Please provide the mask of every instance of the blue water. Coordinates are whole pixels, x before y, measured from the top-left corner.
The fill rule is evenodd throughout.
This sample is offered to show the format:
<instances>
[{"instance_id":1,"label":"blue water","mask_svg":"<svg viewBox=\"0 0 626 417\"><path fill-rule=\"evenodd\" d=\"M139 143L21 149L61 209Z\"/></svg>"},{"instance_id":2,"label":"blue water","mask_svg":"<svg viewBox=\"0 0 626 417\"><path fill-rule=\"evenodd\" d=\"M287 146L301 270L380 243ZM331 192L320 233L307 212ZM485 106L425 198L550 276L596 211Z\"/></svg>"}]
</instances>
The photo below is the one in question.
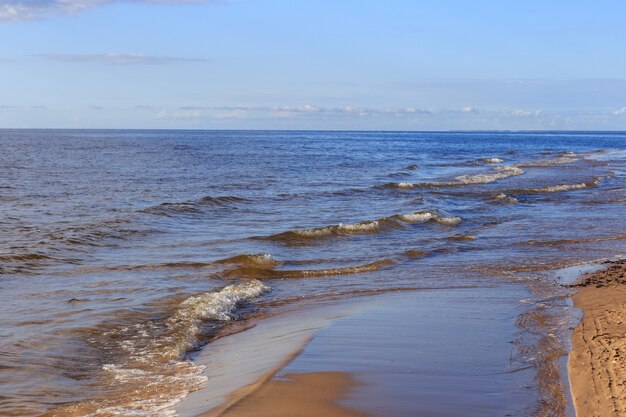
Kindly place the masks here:
<instances>
[{"instance_id":1,"label":"blue water","mask_svg":"<svg viewBox=\"0 0 626 417\"><path fill-rule=\"evenodd\" d=\"M0 142L0 415L25 416L63 409L63 415L110 415L158 395L160 407L203 385L200 370L187 360L191 351L206 344L228 325L239 320L259 320L281 306L332 298L337 300L384 291L418 288L480 287L523 279L550 279L550 270L626 252L626 134L593 132L467 133L187 131L152 131L2 130ZM120 395L148 382L157 387L153 393ZM144 415L160 415L152 407Z\"/></svg>"}]
</instances>

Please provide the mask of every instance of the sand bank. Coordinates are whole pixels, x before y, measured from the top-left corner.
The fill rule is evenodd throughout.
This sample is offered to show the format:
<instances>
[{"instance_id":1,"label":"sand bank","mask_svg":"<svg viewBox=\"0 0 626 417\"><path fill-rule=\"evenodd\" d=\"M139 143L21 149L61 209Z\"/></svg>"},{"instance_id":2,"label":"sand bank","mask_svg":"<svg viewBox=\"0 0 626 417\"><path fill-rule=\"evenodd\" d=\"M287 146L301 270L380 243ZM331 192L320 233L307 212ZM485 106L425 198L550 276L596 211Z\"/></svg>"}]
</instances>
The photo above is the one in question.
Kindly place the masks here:
<instances>
[{"instance_id":1,"label":"sand bank","mask_svg":"<svg viewBox=\"0 0 626 417\"><path fill-rule=\"evenodd\" d=\"M513 340L517 337L516 318L523 310L516 301L527 294L525 286L490 287L420 291L414 293L380 297L364 306L354 308L329 320L318 310L272 319L240 334L225 338L220 344L210 344L198 361L207 366L208 387L188 397L178 408L181 416L299 416L318 415L341 416L395 416L478 417L526 414L536 407L539 398L525 387L533 385L534 371L516 361ZM297 350L285 361L284 340L298 342L288 344ZM218 390L223 401L216 405L217 398L205 401ZM269 365L273 367L255 379L251 379ZM229 392L224 386L232 386L233 382L240 387ZM327 306L320 310L332 311L335 307Z\"/></svg>"},{"instance_id":2,"label":"sand bank","mask_svg":"<svg viewBox=\"0 0 626 417\"><path fill-rule=\"evenodd\" d=\"M346 395L355 384L351 375L347 373L335 372L317 372L319 373L296 374L289 374L280 379L272 379L261 385L258 389L218 414L214 413L208 414L204 417L216 416L229 417L317 417L321 416L334 417L365 417L366 414L351 410L337 403L341 399Z\"/></svg>"},{"instance_id":3,"label":"sand bank","mask_svg":"<svg viewBox=\"0 0 626 417\"><path fill-rule=\"evenodd\" d=\"M574 305L582 310L583 317L579 325L575 328L572 338L572 349L568 363L571 387L574 403L578 417L609 417L626 416L626 261L610 262L608 268L584 276L577 294L573 297Z\"/></svg>"}]
</instances>

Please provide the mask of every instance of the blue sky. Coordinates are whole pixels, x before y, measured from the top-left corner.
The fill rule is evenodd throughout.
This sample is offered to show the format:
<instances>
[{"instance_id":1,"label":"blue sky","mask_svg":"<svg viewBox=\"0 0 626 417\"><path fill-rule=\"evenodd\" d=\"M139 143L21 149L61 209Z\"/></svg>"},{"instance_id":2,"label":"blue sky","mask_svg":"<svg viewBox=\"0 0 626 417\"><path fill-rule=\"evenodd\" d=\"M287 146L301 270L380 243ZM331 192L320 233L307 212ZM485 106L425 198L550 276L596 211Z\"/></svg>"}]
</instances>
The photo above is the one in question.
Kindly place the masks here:
<instances>
[{"instance_id":1,"label":"blue sky","mask_svg":"<svg viewBox=\"0 0 626 417\"><path fill-rule=\"evenodd\" d=\"M541 129L626 130L626 2L621 0L596 2L571 0L537 1L391 1L171 0L0 0L0 127L117 128L439 130L472 129Z\"/></svg>"}]
</instances>

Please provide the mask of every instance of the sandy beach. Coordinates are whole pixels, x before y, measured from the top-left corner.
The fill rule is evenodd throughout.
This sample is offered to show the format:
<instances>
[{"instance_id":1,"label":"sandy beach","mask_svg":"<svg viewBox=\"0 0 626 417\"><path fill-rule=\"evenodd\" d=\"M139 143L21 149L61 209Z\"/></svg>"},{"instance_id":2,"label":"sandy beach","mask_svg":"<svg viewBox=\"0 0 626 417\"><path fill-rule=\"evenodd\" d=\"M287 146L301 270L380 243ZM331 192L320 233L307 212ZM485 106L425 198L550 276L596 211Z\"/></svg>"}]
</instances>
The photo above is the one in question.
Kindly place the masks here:
<instances>
[{"instance_id":1,"label":"sandy beach","mask_svg":"<svg viewBox=\"0 0 626 417\"><path fill-rule=\"evenodd\" d=\"M610 263L608 268L585 276L580 284L581 288L573 298L575 306L583 311L583 319L575 329L572 338L572 351L569 358L569 372L574 404L578 416L593 417L614 417L626 415L626 390L623 383L626 378L626 284L626 260Z\"/></svg>"},{"instance_id":2,"label":"sandy beach","mask_svg":"<svg viewBox=\"0 0 626 417\"><path fill-rule=\"evenodd\" d=\"M206 414L202 417L314 417L320 416L337 417L365 417L366 414L348 409L337 403L352 387L355 383L350 374L338 372L319 372L321 373L289 374L280 379L273 379L268 381L240 401L220 412Z\"/></svg>"}]
</instances>

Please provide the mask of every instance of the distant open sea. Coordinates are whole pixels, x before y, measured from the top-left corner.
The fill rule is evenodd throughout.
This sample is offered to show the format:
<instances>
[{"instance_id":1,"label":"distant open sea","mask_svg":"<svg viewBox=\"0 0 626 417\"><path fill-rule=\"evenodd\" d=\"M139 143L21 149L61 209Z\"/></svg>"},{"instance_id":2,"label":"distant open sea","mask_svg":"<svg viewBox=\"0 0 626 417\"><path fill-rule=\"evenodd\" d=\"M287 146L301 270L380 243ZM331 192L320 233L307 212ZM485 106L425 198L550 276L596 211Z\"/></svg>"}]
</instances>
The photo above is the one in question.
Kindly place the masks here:
<instances>
[{"instance_id":1,"label":"distant open sea","mask_svg":"<svg viewBox=\"0 0 626 417\"><path fill-rule=\"evenodd\" d=\"M0 130L0 416L172 416L171 406L210 382L193 360L193 351L209 348L215 338L259 321L281 309L312 306L319 300L344 300L387 292L432 289L507 287L527 282L529 301L519 298L520 310L510 363L511 379L519 368L528 373L527 402L517 415L557 415L565 409L564 399L545 387L562 382L544 371L563 354L568 326L565 290L554 271L572 265L626 253L626 133L580 132L393 133L375 132L60 130Z\"/></svg>"}]
</instances>

